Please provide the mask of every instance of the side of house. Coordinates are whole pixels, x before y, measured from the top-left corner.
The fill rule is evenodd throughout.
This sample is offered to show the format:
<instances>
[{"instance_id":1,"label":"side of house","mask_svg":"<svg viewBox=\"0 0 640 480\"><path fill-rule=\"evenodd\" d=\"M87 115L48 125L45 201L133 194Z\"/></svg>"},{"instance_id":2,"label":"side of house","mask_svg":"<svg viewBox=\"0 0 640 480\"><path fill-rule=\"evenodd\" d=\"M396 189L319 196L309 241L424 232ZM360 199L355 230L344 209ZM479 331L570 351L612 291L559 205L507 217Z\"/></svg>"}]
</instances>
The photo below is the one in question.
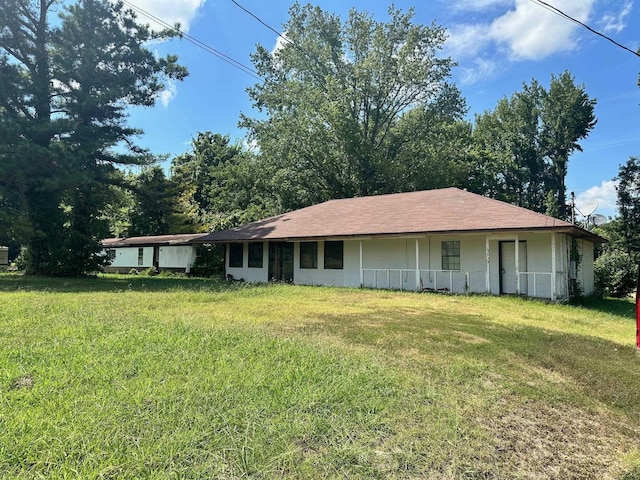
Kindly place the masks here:
<instances>
[{"instance_id":1,"label":"side of house","mask_svg":"<svg viewBox=\"0 0 640 480\"><path fill-rule=\"evenodd\" d=\"M127 273L133 270L143 270L154 268L160 271L167 271L189 273L197 258L196 244L189 243L205 234L185 234L181 235L165 235L155 236L105 239L101 242L106 254L112 259L110 265L104 269L107 273Z\"/></svg>"}]
</instances>

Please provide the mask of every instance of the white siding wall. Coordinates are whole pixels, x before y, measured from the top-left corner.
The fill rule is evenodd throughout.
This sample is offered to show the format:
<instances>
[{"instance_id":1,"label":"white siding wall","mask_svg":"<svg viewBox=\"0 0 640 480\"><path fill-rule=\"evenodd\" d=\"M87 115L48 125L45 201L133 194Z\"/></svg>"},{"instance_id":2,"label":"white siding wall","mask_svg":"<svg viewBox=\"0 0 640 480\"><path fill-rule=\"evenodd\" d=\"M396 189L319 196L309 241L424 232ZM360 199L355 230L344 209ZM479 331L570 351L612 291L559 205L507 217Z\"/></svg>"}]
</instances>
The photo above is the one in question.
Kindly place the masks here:
<instances>
[{"instance_id":1,"label":"white siding wall","mask_svg":"<svg viewBox=\"0 0 640 480\"><path fill-rule=\"evenodd\" d=\"M344 267L343 276L344 286L349 287L360 287L360 240L350 240L344 242ZM366 244L366 240L363 244Z\"/></svg>"},{"instance_id":2,"label":"white siding wall","mask_svg":"<svg viewBox=\"0 0 640 480\"><path fill-rule=\"evenodd\" d=\"M116 254L110 266L116 268L148 268L152 266L153 260L153 247L119 247L115 249ZM138 249L143 248L143 264L138 266Z\"/></svg>"},{"instance_id":3,"label":"white siding wall","mask_svg":"<svg viewBox=\"0 0 640 480\"><path fill-rule=\"evenodd\" d=\"M580 251L581 260L578 271L578 279L585 295L590 295L594 293L594 272L593 265L594 251L593 244L590 242L582 240L578 240L578 247Z\"/></svg>"},{"instance_id":4,"label":"white siding wall","mask_svg":"<svg viewBox=\"0 0 640 480\"><path fill-rule=\"evenodd\" d=\"M121 247L115 248L116 255L110 266L111 269L119 268L122 269L144 269L153 267L153 256L154 246L136 247ZM188 245L179 245L175 246L163 246L159 247L159 265L160 269L164 268L179 269L184 269L188 272L195 261L196 257L196 250L194 246ZM143 261L142 265L138 265L138 249L143 248Z\"/></svg>"},{"instance_id":5,"label":"white siding wall","mask_svg":"<svg viewBox=\"0 0 640 480\"><path fill-rule=\"evenodd\" d=\"M188 273L196 258L196 251L195 247L188 245L184 245L180 246L163 246L159 248L159 268L176 268L185 269Z\"/></svg>"}]
</instances>

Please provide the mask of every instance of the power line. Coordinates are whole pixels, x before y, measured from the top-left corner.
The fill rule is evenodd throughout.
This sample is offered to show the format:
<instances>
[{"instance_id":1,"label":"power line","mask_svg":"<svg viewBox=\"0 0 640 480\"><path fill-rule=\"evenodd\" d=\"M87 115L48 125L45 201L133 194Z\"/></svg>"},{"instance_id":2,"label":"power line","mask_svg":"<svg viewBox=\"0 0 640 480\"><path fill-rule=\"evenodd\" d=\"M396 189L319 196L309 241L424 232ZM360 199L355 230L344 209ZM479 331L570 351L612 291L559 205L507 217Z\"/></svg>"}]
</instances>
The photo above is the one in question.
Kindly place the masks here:
<instances>
[{"instance_id":1,"label":"power line","mask_svg":"<svg viewBox=\"0 0 640 480\"><path fill-rule=\"evenodd\" d=\"M530 0L531 2L544 8L564 18L569 20L578 25L583 27L593 33L603 38L617 46L635 55L636 56L640 57L640 53L629 48L621 44L615 40L608 36L594 29L588 25L574 18L557 8L547 3L542 0Z\"/></svg>"},{"instance_id":2,"label":"power line","mask_svg":"<svg viewBox=\"0 0 640 480\"><path fill-rule=\"evenodd\" d=\"M148 18L153 20L166 28L173 30L177 32L188 41L209 53L224 61L232 66L257 79L262 80L258 73L258 72L238 61L194 37L182 31L175 26L171 25L163 20L126 0L123 0L123 3Z\"/></svg>"},{"instance_id":3,"label":"power line","mask_svg":"<svg viewBox=\"0 0 640 480\"><path fill-rule=\"evenodd\" d=\"M235 5L248 14L264 26L273 32L289 44L290 44L301 52L305 58L312 61L323 70L327 70L325 64L315 56L287 37L284 33L280 32L268 24L255 14L240 4L235 0L231 0ZM313 71L312 73L320 83L323 89L326 93L326 81L321 75Z\"/></svg>"},{"instance_id":4,"label":"power line","mask_svg":"<svg viewBox=\"0 0 640 480\"><path fill-rule=\"evenodd\" d=\"M255 19L260 23L282 38L289 43L293 44L293 42L289 39L282 33L281 33L269 25L256 15L240 4L237 1L233 0L231 1L237 6Z\"/></svg>"}]
</instances>

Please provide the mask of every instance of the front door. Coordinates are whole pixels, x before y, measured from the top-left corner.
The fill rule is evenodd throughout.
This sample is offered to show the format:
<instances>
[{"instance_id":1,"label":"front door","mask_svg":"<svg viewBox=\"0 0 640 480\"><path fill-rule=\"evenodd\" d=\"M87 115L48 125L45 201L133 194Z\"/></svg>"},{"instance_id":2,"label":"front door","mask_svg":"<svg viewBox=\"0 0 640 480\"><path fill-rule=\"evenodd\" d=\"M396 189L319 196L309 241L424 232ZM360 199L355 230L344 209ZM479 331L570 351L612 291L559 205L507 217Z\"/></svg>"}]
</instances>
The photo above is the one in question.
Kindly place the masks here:
<instances>
[{"instance_id":1,"label":"front door","mask_svg":"<svg viewBox=\"0 0 640 480\"><path fill-rule=\"evenodd\" d=\"M513 294L517 293L517 281L515 263L515 241L500 241L499 244L500 282L500 292L503 294ZM526 241L519 241L519 272L527 272L527 246ZM520 289L520 293L527 294L527 275L521 275Z\"/></svg>"},{"instance_id":2,"label":"front door","mask_svg":"<svg viewBox=\"0 0 640 480\"><path fill-rule=\"evenodd\" d=\"M270 281L279 281L291 283L293 282L294 248L294 244L289 242L269 242L269 269L268 273Z\"/></svg>"}]
</instances>

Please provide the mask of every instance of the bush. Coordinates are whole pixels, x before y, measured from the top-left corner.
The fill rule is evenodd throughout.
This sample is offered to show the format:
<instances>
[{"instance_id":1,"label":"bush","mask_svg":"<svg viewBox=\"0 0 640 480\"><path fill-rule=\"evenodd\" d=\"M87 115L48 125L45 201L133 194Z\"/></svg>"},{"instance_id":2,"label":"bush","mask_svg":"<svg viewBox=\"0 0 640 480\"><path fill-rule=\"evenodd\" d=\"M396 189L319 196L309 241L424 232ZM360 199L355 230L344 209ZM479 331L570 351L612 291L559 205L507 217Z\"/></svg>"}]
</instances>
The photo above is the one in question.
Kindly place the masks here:
<instances>
[{"instance_id":1,"label":"bush","mask_svg":"<svg viewBox=\"0 0 640 480\"><path fill-rule=\"evenodd\" d=\"M211 245L206 244L195 247L197 255L195 263L191 269L191 273L196 276L207 276L222 275L224 271L224 246L215 244Z\"/></svg>"},{"instance_id":2,"label":"bush","mask_svg":"<svg viewBox=\"0 0 640 480\"><path fill-rule=\"evenodd\" d=\"M595 289L606 296L621 298L627 296L635 290L638 271L638 266L634 259L626 252L618 249L613 249L605 252L597 258L594 264Z\"/></svg>"}]
</instances>

